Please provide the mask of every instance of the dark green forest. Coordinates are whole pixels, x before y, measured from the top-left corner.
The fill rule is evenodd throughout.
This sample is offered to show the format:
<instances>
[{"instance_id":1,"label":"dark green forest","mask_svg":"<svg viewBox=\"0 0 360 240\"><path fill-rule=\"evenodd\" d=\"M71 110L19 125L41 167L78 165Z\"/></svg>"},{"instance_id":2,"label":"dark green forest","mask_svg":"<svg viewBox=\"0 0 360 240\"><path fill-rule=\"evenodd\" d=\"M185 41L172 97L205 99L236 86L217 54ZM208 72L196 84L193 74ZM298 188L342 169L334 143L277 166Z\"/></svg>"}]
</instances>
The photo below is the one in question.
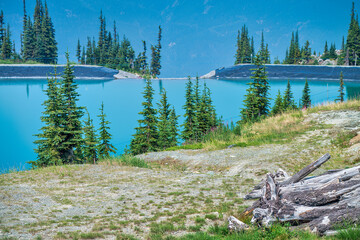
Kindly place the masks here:
<instances>
[{"instance_id":1,"label":"dark green forest","mask_svg":"<svg viewBox=\"0 0 360 240\"><path fill-rule=\"evenodd\" d=\"M357 59L360 55L360 30L358 18L355 14L355 5L353 1L352 5L351 14L347 37L342 37L341 49L336 49L335 43L325 41L323 50L318 52L318 53L311 48L309 40L306 40L302 46L299 40L299 34L298 29L296 32L292 32L290 43L286 50L283 62L280 62L278 57L274 57L274 64L290 64L313 65L319 65L322 61L327 65L333 65L328 60L330 60L337 65L343 65L347 66L352 65L357 65ZM250 37L248 29L245 24L238 33L236 43L235 64L254 63L255 55L253 36ZM264 44L264 34L262 34L260 49L263 53L263 56L265 63L270 64L270 53L268 49L268 44Z\"/></svg>"}]
</instances>

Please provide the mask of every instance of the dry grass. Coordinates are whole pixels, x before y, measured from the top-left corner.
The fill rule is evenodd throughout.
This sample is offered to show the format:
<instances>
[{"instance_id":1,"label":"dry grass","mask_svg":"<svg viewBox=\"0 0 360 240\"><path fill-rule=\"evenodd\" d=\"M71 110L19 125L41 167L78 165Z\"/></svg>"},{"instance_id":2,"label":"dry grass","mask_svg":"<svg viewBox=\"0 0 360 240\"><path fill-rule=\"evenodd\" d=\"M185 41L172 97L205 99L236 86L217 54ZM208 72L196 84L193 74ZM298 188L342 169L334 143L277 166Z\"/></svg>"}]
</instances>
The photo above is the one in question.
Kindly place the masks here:
<instances>
[{"instance_id":1,"label":"dry grass","mask_svg":"<svg viewBox=\"0 0 360 240\"><path fill-rule=\"evenodd\" d=\"M321 126L313 122L304 122L304 120L309 114L323 111L340 110L360 110L360 100L355 99L344 102L335 103L331 102L313 107L306 110L299 110L287 112L280 115L268 117L259 122L248 124L241 126L240 134L236 134L235 131L216 130L205 137L202 143L202 148L208 150L222 149L231 145L243 147L250 146L255 146L274 143L284 143L310 130L315 127L318 128L324 128L327 126Z\"/></svg>"}]
</instances>

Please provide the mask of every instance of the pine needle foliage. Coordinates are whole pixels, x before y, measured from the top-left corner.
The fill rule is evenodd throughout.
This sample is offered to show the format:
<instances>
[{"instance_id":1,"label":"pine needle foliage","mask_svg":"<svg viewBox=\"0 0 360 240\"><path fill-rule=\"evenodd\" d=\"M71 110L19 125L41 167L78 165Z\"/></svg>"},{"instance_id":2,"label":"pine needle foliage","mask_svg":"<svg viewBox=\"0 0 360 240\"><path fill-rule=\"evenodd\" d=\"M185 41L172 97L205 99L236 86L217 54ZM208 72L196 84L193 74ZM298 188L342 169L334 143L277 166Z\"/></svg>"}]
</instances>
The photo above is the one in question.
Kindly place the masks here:
<instances>
[{"instance_id":1,"label":"pine needle foliage","mask_svg":"<svg viewBox=\"0 0 360 240\"><path fill-rule=\"evenodd\" d=\"M338 89L339 95L337 101L344 102L344 95L345 97L344 88L343 73L342 71L340 74L340 82L339 91Z\"/></svg>"},{"instance_id":2,"label":"pine needle foliage","mask_svg":"<svg viewBox=\"0 0 360 240\"><path fill-rule=\"evenodd\" d=\"M278 93L276 97L274 105L271 111L271 115L276 115L282 113L284 111L283 104L283 98L281 94L280 90L278 90Z\"/></svg>"},{"instance_id":3,"label":"pine needle foliage","mask_svg":"<svg viewBox=\"0 0 360 240\"><path fill-rule=\"evenodd\" d=\"M110 142L111 138L111 134L109 132L110 127L109 126L110 122L106 120L106 115L104 112L104 106L103 101L99 110L100 110L100 115L97 116L100 118L100 122L99 135L98 141L99 143L98 148L98 152L99 158L108 158L110 155L110 153L116 153L116 149Z\"/></svg>"},{"instance_id":4,"label":"pine needle foliage","mask_svg":"<svg viewBox=\"0 0 360 240\"><path fill-rule=\"evenodd\" d=\"M41 133L35 135L38 139L34 143L38 146L35 150L37 157L36 161L29 162L33 168L42 167L52 165L61 165L63 162L60 150L60 146L64 140L64 137L62 127L62 101L61 96L59 90L59 85L55 67L55 72L54 77L48 78L47 83L47 89L44 91L47 97L47 98L42 105L43 105L45 109L41 118L42 123L43 122L44 126L40 129Z\"/></svg>"},{"instance_id":5,"label":"pine needle foliage","mask_svg":"<svg viewBox=\"0 0 360 240\"><path fill-rule=\"evenodd\" d=\"M295 104L293 94L291 90L291 85L289 79L287 83L287 88L286 88L283 99L283 109L284 111L289 110L297 109L296 105Z\"/></svg>"},{"instance_id":6,"label":"pine needle foliage","mask_svg":"<svg viewBox=\"0 0 360 240\"><path fill-rule=\"evenodd\" d=\"M150 151L156 151L158 148L158 131L157 127L158 123L157 116L156 117L157 112L153 105L153 100L154 90L152 86L152 82L148 76L146 79L146 84L144 92L143 91L144 102L142 103L143 109L139 114L143 117L138 121L139 125L135 130L136 131L130 144L130 150L131 154L135 155L143 153Z\"/></svg>"},{"instance_id":7,"label":"pine needle foliage","mask_svg":"<svg viewBox=\"0 0 360 240\"><path fill-rule=\"evenodd\" d=\"M249 85L244 103L244 107L241 111L241 118L243 122L252 122L257 121L264 117L268 115L269 111L270 98L268 96L270 87L267 80L267 74L264 59L261 50L257 54L255 60L255 64L256 68L252 69L253 70L251 78L253 80L247 85Z\"/></svg>"},{"instance_id":8,"label":"pine needle foliage","mask_svg":"<svg viewBox=\"0 0 360 240\"><path fill-rule=\"evenodd\" d=\"M83 153L84 161L87 163L96 163L98 159L98 147L99 143L98 141L96 132L93 124L93 120L90 118L90 114L87 110L87 118L85 122L83 123L85 124L84 129L84 142Z\"/></svg>"},{"instance_id":9,"label":"pine needle foliage","mask_svg":"<svg viewBox=\"0 0 360 240\"><path fill-rule=\"evenodd\" d=\"M177 145L177 139L176 141L177 133L177 127L176 129L177 118L178 118L175 113L175 109L170 109L170 105L167 98L167 93L165 89L162 89L160 103L158 103L158 114L159 112L158 121L158 133L159 131L158 146L160 150L162 150L167 148L172 147Z\"/></svg>"},{"instance_id":10,"label":"pine needle foliage","mask_svg":"<svg viewBox=\"0 0 360 240\"><path fill-rule=\"evenodd\" d=\"M62 84L60 89L60 93L62 98L62 113L61 118L64 135L64 141L61 146L61 158L63 159L63 163L82 163L82 151L81 147L83 144L82 133L83 135L83 130L81 122L81 119L84 114L82 107L77 106L77 103L79 95L77 91L78 87L74 80L74 67L70 63L69 58L69 54L70 53L66 52L67 63L64 69Z\"/></svg>"},{"instance_id":11,"label":"pine needle foliage","mask_svg":"<svg viewBox=\"0 0 360 240\"><path fill-rule=\"evenodd\" d=\"M193 84L191 80L191 77L188 77L188 80L186 84L185 101L185 106L184 104L183 108L185 111L184 117L185 119L183 125L182 123L183 130L181 134L182 139L185 141L193 141L197 138L195 134L194 129L196 129L196 105L194 94Z\"/></svg>"},{"instance_id":12,"label":"pine needle foliage","mask_svg":"<svg viewBox=\"0 0 360 240\"><path fill-rule=\"evenodd\" d=\"M301 106L299 107L303 108L307 109L307 108L311 107L310 89L309 86L308 81L306 78L305 85L303 91L302 97L300 103L301 101Z\"/></svg>"}]
</instances>

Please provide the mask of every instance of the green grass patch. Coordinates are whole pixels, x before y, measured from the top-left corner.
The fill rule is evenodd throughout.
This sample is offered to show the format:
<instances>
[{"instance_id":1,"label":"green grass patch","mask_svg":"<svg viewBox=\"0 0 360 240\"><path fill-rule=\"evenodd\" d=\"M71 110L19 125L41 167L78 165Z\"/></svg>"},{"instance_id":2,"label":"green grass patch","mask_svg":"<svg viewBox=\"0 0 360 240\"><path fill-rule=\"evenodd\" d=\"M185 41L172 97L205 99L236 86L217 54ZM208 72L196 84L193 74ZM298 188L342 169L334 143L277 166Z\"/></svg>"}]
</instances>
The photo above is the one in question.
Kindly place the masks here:
<instances>
[{"instance_id":1,"label":"green grass patch","mask_svg":"<svg viewBox=\"0 0 360 240\"><path fill-rule=\"evenodd\" d=\"M175 231L176 229L176 228L172 223L166 222L162 222L158 223L151 223L150 226L150 232L154 234L165 234L167 232Z\"/></svg>"},{"instance_id":2,"label":"green grass patch","mask_svg":"<svg viewBox=\"0 0 360 240\"><path fill-rule=\"evenodd\" d=\"M357 132L355 131L343 131L338 134L337 134L336 138L331 141L332 144L337 146L341 148L346 148L350 146L350 140L356 136L357 136Z\"/></svg>"},{"instance_id":3,"label":"green grass patch","mask_svg":"<svg viewBox=\"0 0 360 240\"><path fill-rule=\"evenodd\" d=\"M131 155L125 154L124 155L118 156L113 156L109 158L105 159L102 159L98 162L103 163L104 163L112 165L117 164L115 165L128 166L143 168L151 168L150 164L142 159L136 157Z\"/></svg>"},{"instance_id":4,"label":"green grass patch","mask_svg":"<svg viewBox=\"0 0 360 240\"><path fill-rule=\"evenodd\" d=\"M195 143L193 144L189 144L178 146L176 146L165 149L165 151L173 151L182 149L191 150L201 149L203 148L203 144L201 143Z\"/></svg>"}]
</instances>

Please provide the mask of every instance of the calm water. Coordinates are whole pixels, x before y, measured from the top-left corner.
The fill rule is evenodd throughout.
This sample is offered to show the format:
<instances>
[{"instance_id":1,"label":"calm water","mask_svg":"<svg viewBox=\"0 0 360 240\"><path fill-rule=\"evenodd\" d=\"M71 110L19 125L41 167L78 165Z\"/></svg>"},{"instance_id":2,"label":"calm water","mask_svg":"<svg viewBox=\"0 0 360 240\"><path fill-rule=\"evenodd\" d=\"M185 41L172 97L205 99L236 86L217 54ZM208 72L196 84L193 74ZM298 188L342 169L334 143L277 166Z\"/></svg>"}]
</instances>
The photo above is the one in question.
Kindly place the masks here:
<instances>
[{"instance_id":1,"label":"calm water","mask_svg":"<svg viewBox=\"0 0 360 240\"><path fill-rule=\"evenodd\" d=\"M32 142L36 139L33 135L38 133L41 126L40 116L43 109L42 104L46 97L42 90L46 88L46 80L0 80L0 173L12 168L22 169L29 168L27 161L35 160L36 156L33 150L35 146ZM128 80L110 80L106 81L88 80L78 80L80 97L79 106L86 106L97 128L99 122L97 117L102 100L105 106L105 112L111 124L112 141L120 153L129 142L137 124L138 113L141 109L142 95L144 80L126 79ZM205 80L212 91L212 97L218 113L226 121L239 121L239 113L247 86L248 80ZM153 80L153 86L156 91L155 102L159 99L159 92L162 87L167 90L170 103L174 105L178 114L184 114L182 107L184 103L185 86L186 80ZM312 103L316 104L328 101L334 101L338 94L338 82L310 81ZM292 80L291 85L296 103L300 100L305 80ZM279 88L283 92L285 91L287 80L271 80L271 96L274 100ZM360 92L360 83L346 82L346 91L347 97L357 96ZM183 117L178 121L182 123Z\"/></svg>"}]
</instances>

